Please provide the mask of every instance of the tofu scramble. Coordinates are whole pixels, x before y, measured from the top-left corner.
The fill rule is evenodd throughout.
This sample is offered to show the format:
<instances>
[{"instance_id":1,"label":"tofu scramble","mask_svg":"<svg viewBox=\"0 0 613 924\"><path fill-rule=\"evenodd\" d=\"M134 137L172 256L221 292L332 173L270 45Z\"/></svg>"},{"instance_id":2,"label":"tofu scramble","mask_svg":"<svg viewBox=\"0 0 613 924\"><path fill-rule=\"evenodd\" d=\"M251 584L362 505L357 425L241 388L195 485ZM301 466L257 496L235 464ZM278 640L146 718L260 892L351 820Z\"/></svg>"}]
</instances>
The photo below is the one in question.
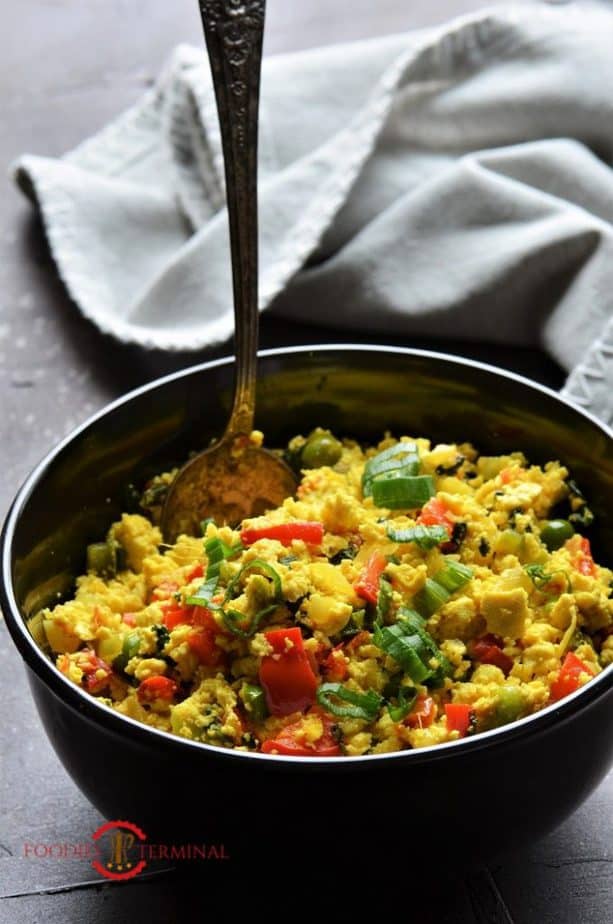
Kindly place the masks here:
<instances>
[{"instance_id":1,"label":"tofu scramble","mask_svg":"<svg viewBox=\"0 0 613 924\"><path fill-rule=\"evenodd\" d=\"M294 756L356 756L425 747L477 734L533 713L577 690L613 661L612 571L594 562L586 532L593 517L581 493L559 461L532 466L520 452L495 457L480 455L471 444L431 444L426 438L386 438L370 449L320 429L292 440L285 455L302 474L298 491L278 508L234 528L204 521L202 537L181 536L173 546L164 544L156 521L172 472L155 478L147 487L138 513L126 513L110 528L106 541L87 547L88 571L78 579L74 598L37 614L39 630L58 667L71 681L124 716L188 739L230 748Z\"/></svg>"}]
</instances>

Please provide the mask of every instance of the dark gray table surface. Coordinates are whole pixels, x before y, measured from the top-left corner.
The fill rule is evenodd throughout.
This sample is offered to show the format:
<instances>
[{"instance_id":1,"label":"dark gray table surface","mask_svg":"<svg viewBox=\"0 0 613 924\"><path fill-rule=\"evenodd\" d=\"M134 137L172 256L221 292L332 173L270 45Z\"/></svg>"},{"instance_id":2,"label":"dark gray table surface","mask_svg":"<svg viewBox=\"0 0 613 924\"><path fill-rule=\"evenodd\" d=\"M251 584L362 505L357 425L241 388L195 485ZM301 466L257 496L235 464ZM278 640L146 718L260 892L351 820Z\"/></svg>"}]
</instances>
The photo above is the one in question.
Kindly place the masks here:
<instances>
[{"instance_id":1,"label":"dark gray table surface","mask_svg":"<svg viewBox=\"0 0 613 924\"><path fill-rule=\"evenodd\" d=\"M231 351L231 344L213 351L168 356L117 345L83 320L64 292L47 249L41 224L8 181L0 186L3 221L0 231L0 448L3 476L0 486L0 517L4 514L18 485L37 460L65 434L112 398L163 373ZM196 0L1 0L0 87L2 92L0 162L6 166L21 152L56 155L73 146L133 102L151 82L170 49L179 41L202 42ZM24 843L72 843L87 840L102 820L76 788L52 752L31 702L23 668L4 626L0 624L0 692L3 718L0 737L0 922L78 921L176 921L195 911L207 912L218 873L213 866L198 871L197 879L179 879L173 871L123 885L102 882L83 861L24 858ZM575 922L603 924L613 919L612 813L613 775L609 776L586 803L548 837L496 865L460 879L441 869L439 887L418 899L418 883L388 884L386 906L414 920L469 924L489 922ZM270 53L404 30L478 8L479 0L335 0L269 0L266 49ZM491 360L557 387L563 381L562 371L540 353L466 344L419 343ZM262 346L346 340L346 334L287 325L265 317L261 336ZM572 756L551 786L564 785L564 775L573 773ZM323 905L316 901L312 910L324 918Z\"/></svg>"}]
</instances>

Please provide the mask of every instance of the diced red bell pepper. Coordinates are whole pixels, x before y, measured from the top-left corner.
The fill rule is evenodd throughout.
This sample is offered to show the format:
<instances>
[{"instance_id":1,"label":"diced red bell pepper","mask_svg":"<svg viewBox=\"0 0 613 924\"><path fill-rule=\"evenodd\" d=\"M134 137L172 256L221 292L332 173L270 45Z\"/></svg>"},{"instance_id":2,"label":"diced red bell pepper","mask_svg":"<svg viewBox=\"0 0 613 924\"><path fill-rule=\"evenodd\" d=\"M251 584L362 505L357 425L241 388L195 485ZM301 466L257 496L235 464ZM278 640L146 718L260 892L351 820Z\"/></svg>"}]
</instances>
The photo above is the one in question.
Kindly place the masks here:
<instances>
[{"instance_id":1,"label":"diced red bell pepper","mask_svg":"<svg viewBox=\"0 0 613 924\"><path fill-rule=\"evenodd\" d=\"M571 560L575 568L582 574L593 577L596 573L596 567L592 556L590 542L586 537L575 535L566 541L565 546L571 553Z\"/></svg>"},{"instance_id":2,"label":"diced red bell pepper","mask_svg":"<svg viewBox=\"0 0 613 924\"><path fill-rule=\"evenodd\" d=\"M157 699L161 699L171 701L176 693L177 685L172 679L161 675L156 675L144 679L140 684L137 690L137 698L141 704L150 703Z\"/></svg>"},{"instance_id":3,"label":"diced red bell pepper","mask_svg":"<svg viewBox=\"0 0 613 924\"><path fill-rule=\"evenodd\" d=\"M207 607L197 606L186 607L179 604L168 604L162 607L163 613L163 624L171 631L179 625L192 625L198 627L202 627L216 635L226 635L229 633L218 624L213 614Z\"/></svg>"},{"instance_id":4,"label":"diced red bell pepper","mask_svg":"<svg viewBox=\"0 0 613 924\"><path fill-rule=\"evenodd\" d=\"M449 731L458 731L461 737L465 736L470 726L471 715L472 709L470 705L458 703L445 704L446 723Z\"/></svg>"},{"instance_id":5,"label":"diced red bell pepper","mask_svg":"<svg viewBox=\"0 0 613 924\"><path fill-rule=\"evenodd\" d=\"M433 698L424 694L419 694L412 710L402 723L412 728L422 728L429 727L433 722L436 717L437 708Z\"/></svg>"},{"instance_id":6,"label":"diced red bell pepper","mask_svg":"<svg viewBox=\"0 0 613 924\"><path fill-rule=\"evenodd\" d=\"M97 656L95 652L91 649L84 649L78 653L76 661L77 665L83 673L85 685L89 693L96 694L102 692L108 685L113 672L112 667L105 661Z\"/></svg>"},{"instance_id":7,"label":"diced red bell pepper","mask_svg":"<svg viewBox=\"0 0 613 924\"><path fill-rule=\"evenodd\" d=\"M162 607L163 615L163 624L171 631L181 624L191 624L193 620L193 611L196 607L186 607L173 602Z\"/></svg>"},{"instance_id":8,"label":"diced red bell pepper","mask_svg":"<svg viewBox=\"0 0 613 924\"><path fill-rule=\"evenodd\" d=\"M446 504L439 498L433 497L423 506L420 513L417 518L416 522L421 525L428 526L439 525L444 527L451 533L455 522Z\"/></svg>"},{"instance_id":9,"label":"diced red bell pepper","mask_svg":"<svg viewBox=\"0 0 613 924\"><path fill-rule=\"evenodd\" d=\"M224 630L218 624L212 611L205 607L199 606L194 606L192 609L191 624L195 626L201 626L217 634L223 634Z\"/></svg>"},{"instance_id":10,"label":"diced red bell pepper","mask_svg":"<svg viewBox=\"0 0 613 924\"><path fill-rule=\"evenodd\" d=\"M259 674L260 682L265 692L269 712L273 715L287 715L297 711L303 711L315 702L318 680L305 651L301 631L297 626L293 628L272 630L265 633L265 637L273 649L273 653L262 658Z\"/></svg>"},{"instance_id":11,"label":"diced red bell pepper","mask_svg":"<svg viewBox=\"0 0 613 924\"><path fill-rule=\"evenodd\" d=\"M187 635L186 642L191 651L195 654L200 662L206 666L215 667L219 665L224 659L224 652L216 643L216 635L214 631L208 628L203 627L199 627Z\"/></svg>"},{"instance_id":12,"label":"diced red bell pepper","mask_svg":"<svg viewBox=\"0 0 613 924\"><path fill-rule=\"evenodd\" d=\"M261 539L277 540L284 546L290 545L293 540L301 540L310 545L319 546L323 540L324 528L322 523L307 521L298 521L290 523L276 524L262 527L247 527L242 530L240 536L243 545L248 546Z\"/></svg>"},{"instance_id":13,"label":"diced red bell pepper","mask_svg":"<svg viewBox=\"0 0 613 924\"><path fill-rule=\"evenodd\" d=\"M261 748L262 753L269 753L276 752L283 755L313 757L323 757L338 756L342 753L340 747L332 732L333 723L330 717L318 711L324 730L322 736L310 746L306 745L302 736L303 720L291 723L287 725L277 733L276 737L263 742Z\"/></svg>"},{"instance_id":14,"label":"diced red bell pepper","mask_svg":"<svg viewBox=\"0 0 613 924\"><path fill-rule=\"evenodd\" d=\"M346 647L348 651L355 652L361 645L366 644L370 641L370 635L366 630L361 630L346 643Z\"/></svg>"},{"instance_id":15,"label":"diced red bell pepper","mask_svg":"<svg viewBox=\"0 0 613 924\"><path fill-rule=\"evenodd\" d=\"M343 642L333 648L321 663L321 667L327 681L336 682L344 681L348 676L348 665L347 660L342 653L344 647Z\"/></svg>"},{"instance_id":16,"label":"diced red bell pepper","mask_svg":"<svg viewBox=\"0 0 613 924\"><path fill-rule=\"evenodd\" d=\"M372 604L376 604L378 596L381 576L387 566L387 560L381 552L373 550L358 580L354 585L354 589L358 595Z\"/></svg>"},{"instance_id":17,"label":"diced red bell pepper","mask_svg":"<svg viewBox=\"0 0 613 924\"><path fill-rule=\"evenodd\" d=\"M200 563L195 565L193 569L186 575L186 583L189 583L197 578L200 578L204 576L204 564Z\"/></svg>"},{"instance_id":18,"label":"diced red bell pepper","mask_svg":"<svg viewBox=\"0 0 613 924\"><path fill-rule=\"evenodd\" d=\"M487 634L475 640L471 646L471 653L475 660L483 664L493 665L498 667L507 675L513 667L513 660L502 651L503 640L498 636L491 634Z\"/></svg>"},{"instance_id":19,"label":"diced red bell pepper","mask_svg":"<svg viewBox=\"0 0 613 924\"><path fill-rule=\"evenodd\" d=\"M594 676L595 672L592 666L583 661L570 651L566 656L556 679L551 685L550 690L550 698L551 702L555 702L575 691L582 685L581 676L583 674Z\"/></svg>"},{"instance_id":20,"label":"diced red bell pepper","mask_svg":"<svg viewBox=\"0 0 613 924\"><path fill-rule=\"evenodd\" d=\"M136 624L136 614L128 612L122 615L122 621L127 625L134 627Z\"/></svg>"}]
</instances>

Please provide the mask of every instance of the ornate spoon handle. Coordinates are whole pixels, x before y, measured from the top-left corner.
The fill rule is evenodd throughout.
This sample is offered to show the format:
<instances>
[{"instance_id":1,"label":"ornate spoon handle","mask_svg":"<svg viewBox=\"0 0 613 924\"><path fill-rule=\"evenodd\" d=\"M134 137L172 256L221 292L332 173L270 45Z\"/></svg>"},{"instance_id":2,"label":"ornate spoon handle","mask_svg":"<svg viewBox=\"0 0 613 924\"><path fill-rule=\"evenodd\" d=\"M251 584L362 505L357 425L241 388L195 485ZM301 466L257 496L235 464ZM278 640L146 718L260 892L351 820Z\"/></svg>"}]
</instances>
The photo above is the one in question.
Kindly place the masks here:
<instances>
[{"instance_id":1,"label":"ornate spoon handle","mask_svg":"<svg viewBox=\"0 0 613 924\"><path fill-rule=\"evenodd\" d=\"M209 57L220 125L225 168L226 192L229 219L234 301L236 370L233 408L226 432L227 436L252 430L254 413L258 335L258 238L257 215L257 134L260 78L265 10L265 0L198 0Z\"/></svg>"}]
</instances>

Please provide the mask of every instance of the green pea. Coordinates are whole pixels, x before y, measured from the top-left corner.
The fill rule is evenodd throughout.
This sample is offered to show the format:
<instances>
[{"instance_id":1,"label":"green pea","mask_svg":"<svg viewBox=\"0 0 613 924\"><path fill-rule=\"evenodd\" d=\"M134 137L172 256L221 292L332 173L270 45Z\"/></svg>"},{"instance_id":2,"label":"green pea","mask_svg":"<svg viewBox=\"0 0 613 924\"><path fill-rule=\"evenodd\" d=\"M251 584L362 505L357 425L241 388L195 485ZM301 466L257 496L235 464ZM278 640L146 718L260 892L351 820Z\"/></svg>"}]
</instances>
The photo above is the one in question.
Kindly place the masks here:
<instances>
[{"instance_id":1,"label":"green pea","mask_svg":"<svg viewBox=\"0 0 613 924\"><path fill-rule=\"evenodd\" d=\"M342 445L331 433L324 431L315 434L308 439L302 450L302 463L305 468L317 468L323 466L332 466L338 462L342 453Z\"/></svg>"},{"instance_id":2,"label":"green pea","mask_svg":"<svg viewBox=\"0 0 613 924\"><path fill-rule=\"evenodd\" d=\"M549 521L542 530L540 536L542 541L550 551L554 551L564 545L564 543L574 535L574 529L571 523L566 520L559 519Z\"/></svg>"},{"instance_id":3,"label":"green pea","mask_svg":"<svg viewBox=\"0 0 613 924\"><path fill-rule=\"evenodd\" d=\"M87 546L86 554L87 560L87 571L93 571L102 577L110 577L115 575L117 565L115 548L111 543L103 542L101 543L93 543Z\"/></svg>"},{"instance_id":4,"label":"green pea","mask_svg":"<svg viewBox=\"0 0 613 924\"><path fill-rule=\"evenodd\" d=\"M509 686L500 688L495 709L495 717L496 725L502 725L507 724L519 718L525 708L526 703L524 695L519 687Z\"/></svg>"}]
</instances>

